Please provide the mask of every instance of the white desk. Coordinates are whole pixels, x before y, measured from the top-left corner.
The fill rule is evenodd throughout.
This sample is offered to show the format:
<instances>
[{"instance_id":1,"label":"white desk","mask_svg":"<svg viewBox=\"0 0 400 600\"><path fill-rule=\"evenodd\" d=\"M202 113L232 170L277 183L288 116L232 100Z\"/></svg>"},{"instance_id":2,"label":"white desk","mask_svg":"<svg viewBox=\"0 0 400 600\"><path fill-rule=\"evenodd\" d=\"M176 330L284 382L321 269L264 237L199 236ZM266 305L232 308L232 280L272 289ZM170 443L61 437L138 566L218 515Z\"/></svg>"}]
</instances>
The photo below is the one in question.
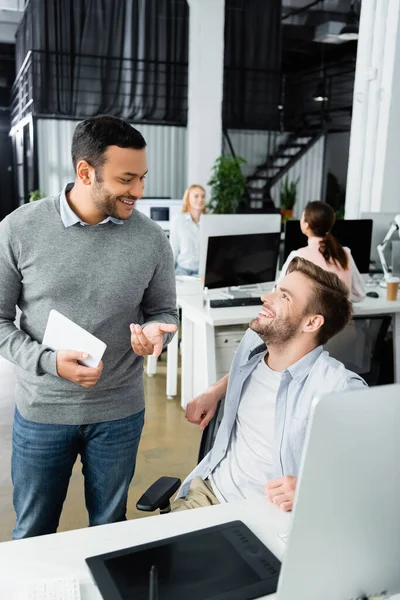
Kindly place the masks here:
<instances>
[{"instance_id":1,"label":"white desk","mask_svg":"<svg viewBox=\"0 0 400 600\"><path fill-rule=\"evenodd\" d=\"M178 301L182 309L182 369L181 404L184 409L188 402L197 394L204 390L216 380L215 326L239 325L249 323L257 314L259 308L255 306L209 309L203 306L203 298L198 294L197 296L181 296ZM386 290L378 287L366 288L366 291L375 291L379 294L379 298L366 297L363 301L353 305L355 316L368 316L388 314L392 315L393 321L394 351L394 382L400 382L400 299L395 302L387 302L386 297ZM196 378L198 383L194 383Z\"/></svg>"},{"instance_id":2,"label":"white desk","mask_svg":"<svg viewBox=\"0 0 400 600\"><path fill-rule=\"evenodd\" d=\"M255 500L233 503L166 515L156 516L110 525L101 526L0 544L0 599L17 600L18 584L32 579L58 577L77 577L81 585L81 600L101 600L101 595L92 582L91 576L85 562L87 557L153 541L234 520L242 520L281 561L285 545L276 535L287 530L290 525L290 515L281 511L264 498ZM274 594L267 597L272 599L277 596Z\"/></svg>"}]
</instances>

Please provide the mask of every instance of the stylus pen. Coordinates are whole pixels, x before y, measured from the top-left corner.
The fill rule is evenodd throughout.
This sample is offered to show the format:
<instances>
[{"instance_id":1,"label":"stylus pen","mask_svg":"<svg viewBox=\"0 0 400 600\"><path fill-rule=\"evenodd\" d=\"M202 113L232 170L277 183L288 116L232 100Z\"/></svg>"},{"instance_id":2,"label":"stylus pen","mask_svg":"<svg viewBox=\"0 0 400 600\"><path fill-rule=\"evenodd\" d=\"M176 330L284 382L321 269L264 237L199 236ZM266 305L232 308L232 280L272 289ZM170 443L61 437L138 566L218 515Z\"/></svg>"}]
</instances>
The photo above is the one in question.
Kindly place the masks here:
<instances>
[{"instance_id":1,"label":"stylus pen","mask_svg":"<svg viewBox=\"0 0 400 600\"><path fill-rule=\"evenodd\" d=\"M150 571L149 592L149 600L157 600L159 599L158 588L158 574L157 569L155 565L152 565Z\"/></svg>"}]
</instances>

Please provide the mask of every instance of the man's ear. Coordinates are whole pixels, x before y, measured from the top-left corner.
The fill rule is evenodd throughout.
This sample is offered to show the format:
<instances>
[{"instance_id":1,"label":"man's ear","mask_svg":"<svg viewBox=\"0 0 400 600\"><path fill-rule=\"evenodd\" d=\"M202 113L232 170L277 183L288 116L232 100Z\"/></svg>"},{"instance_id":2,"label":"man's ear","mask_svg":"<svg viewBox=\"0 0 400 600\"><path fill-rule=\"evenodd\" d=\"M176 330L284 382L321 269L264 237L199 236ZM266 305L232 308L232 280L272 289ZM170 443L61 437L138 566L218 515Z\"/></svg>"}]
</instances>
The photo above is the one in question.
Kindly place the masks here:
<instances>
[{"instance_id":1,"label":"man's ear","mask_svg":"<svg viewBox=\"0 0 400 600\"><path fill-rule=\"evenodd\" d=\"M321 315L311 315L306 317L305 323L303 324L302 331L306 333L314 333L318 331L322 326L324 323L324 317Z\"/></svg>"},{"instance_id":2,"label":"man's ear","mask_svg":"<svg viewBox=\"0 0 400 600\"><path fill-rule=\"evenodd\" d=\"M91 185L94 171L93 167L85 160L80 160L77 164L76 171L76 175L79 180L85 185Z\"/></svg>"}]
</instances>

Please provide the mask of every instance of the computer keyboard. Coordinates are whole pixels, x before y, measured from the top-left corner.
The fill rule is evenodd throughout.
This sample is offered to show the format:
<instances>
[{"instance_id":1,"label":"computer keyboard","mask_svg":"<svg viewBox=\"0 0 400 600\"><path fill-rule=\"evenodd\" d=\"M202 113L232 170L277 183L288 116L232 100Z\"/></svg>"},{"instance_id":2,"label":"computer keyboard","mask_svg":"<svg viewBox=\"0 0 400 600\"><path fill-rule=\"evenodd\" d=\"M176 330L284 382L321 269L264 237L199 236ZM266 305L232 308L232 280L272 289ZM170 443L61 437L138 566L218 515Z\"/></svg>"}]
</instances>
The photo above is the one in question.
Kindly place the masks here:
<instances>
[{"instance_id":1,"label":"computer keyboard","mask_svg":"<svg viewBox=\"0 0 400 600\"><path fill-rule=\"evenodd\" d=\"M258 297L240 297L242 298L210 299L210 308L220 308L233 307L250 306L257 305L261 306L263 301Z\"/></svg>"},{"instance_id":2,"label":"computer keyboard","mask_svg":"<svg viewBox=\"0 0 400 600\"><path fill-rule=\"evenodd\" d=\"M25 588L19 597L19 600L81 600L79 581L75 578L71 577L62 577L64 578L47 579L43 579L30 582L26 584Z\"/></svg>"}]
</instances>

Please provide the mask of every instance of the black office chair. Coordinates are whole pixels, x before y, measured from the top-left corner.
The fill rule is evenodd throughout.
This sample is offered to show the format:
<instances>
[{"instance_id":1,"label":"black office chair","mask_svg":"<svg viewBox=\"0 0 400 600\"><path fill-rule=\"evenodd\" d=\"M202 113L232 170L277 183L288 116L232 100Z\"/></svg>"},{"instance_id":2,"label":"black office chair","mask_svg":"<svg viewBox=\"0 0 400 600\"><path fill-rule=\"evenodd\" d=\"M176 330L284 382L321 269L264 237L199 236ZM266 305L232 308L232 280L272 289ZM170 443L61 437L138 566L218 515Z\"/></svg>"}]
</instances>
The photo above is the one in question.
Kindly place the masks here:
<instances>
[{"instance_id":1,"label":"black office chair","mask_svg":"<svg viewBox=\"0 0 400 600\"><path fill-rule=\"evenodd\" d=\"M161 514L165 514L171 511L171 507L170 502L171 498L179 488L182 481L178 478L165 476L160 478L147 489L137 502L136 507L139 511L151 512L159 509ZM215 415L202 433L198 457L198 464L202 460L211 449L214 443L217 433L219 427L223 417L223 407L224 403L222 400L218 405Z\"/></svg>"},{"instance_id":2,"label":"black office chair","mask_svg":"<svg viewBox=\"0 0 400 600\"><path fill-rule=\"evenodd\" d=\"M324 347L332 356L343 363L347 368L363 377L369 386L373 386L378 385L385 345L385 341L391 321L391 316L385 315L380 316L355 316L344 330L330 340Z\"/></svg>"}]
</instances>

